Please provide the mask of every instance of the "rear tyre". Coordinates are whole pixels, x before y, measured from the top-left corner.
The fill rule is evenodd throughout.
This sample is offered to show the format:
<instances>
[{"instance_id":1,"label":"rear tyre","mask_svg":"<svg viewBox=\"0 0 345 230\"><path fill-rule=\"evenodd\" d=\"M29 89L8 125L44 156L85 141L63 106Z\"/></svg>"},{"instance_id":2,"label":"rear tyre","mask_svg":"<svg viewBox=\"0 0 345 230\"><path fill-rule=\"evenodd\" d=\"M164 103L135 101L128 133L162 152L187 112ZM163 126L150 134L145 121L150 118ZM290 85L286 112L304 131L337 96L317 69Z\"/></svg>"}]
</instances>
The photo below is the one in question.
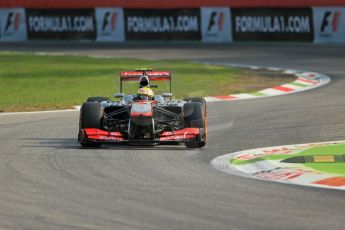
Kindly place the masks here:
<instances>
[{"instance_id":1,"label":"rear tyre","mask_svg":"<svg viewBox=\"0 0 345 230\"><path fill-rule=\"evenodd\" d=\"M87 102L82 105L80 113L80 126L78 138L80 144L84 147L100 147L101 143L92 142L87 140L83 139L83 135L81 132L82 129L87 128L95 128L100 129L103 115L103 109L100 103L91 102Z\"/></svg>"},{"instance_id":2,"label":"rear tyre","mask_svg":"<svg viewBox=\"0 0 345 230\"><path fill-rule=\"evenodd\" d=\"M188 127L194 128L198 128L200 129L200 133L197 140L195 141L191 141L185 142L186 147L189 148L200 148L206 146L205 122L204 109L202 104L199 102L192 102L190 103L186 103L184 106L184 120L187 128Z\"/></svg>"},{"instance_id":3,"label":"rear tyre","mask_svg":"<svg viewBox=\"0 0 345 230\"><path fill-rule=\"evenodd\" d=\"M100 102L105 101L109 101L111 100L107 97L104 97L99 96L95 97L89 97L87 100L87 102Z\"/></svg>"}]
</instances>

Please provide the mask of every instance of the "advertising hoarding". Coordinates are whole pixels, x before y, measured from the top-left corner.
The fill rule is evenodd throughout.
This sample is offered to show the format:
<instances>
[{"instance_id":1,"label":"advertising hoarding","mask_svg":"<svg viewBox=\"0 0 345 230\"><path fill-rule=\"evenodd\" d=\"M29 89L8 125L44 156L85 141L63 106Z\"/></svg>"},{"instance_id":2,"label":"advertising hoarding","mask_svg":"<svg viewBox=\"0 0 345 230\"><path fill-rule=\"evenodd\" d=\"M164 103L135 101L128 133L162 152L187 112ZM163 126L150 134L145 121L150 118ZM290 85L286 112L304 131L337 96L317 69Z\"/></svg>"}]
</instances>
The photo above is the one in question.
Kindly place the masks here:
<instances>
[{"instance_id":1,"label":"advertising hoarding","mask_svg":"<svg viewBox=\"0 0 345 230\"><path fill-rule=\"evenodd\" d=\"M9 8L7 9L0 9L0 41L26 41L27 39L26 22L25 14L25 10L22 8Z\"/></svg>"},{"instance_id":2,"label":"advertising hoarding","mask_svg":"<svg viewBox=\"0 0 345 230\"><path fill-rule=\"evenodd\" d=\"M96 30L95 9L80 9L76 10L72 9L59 9L49 10L31 9L26 10L27 31L29 40L94 40L96 37Z\"/></svg>"},{"instance_id":3,"label":"advertising hoarding","mask_svg":"<svg viewBox=\"0 0 345 230\"><path fill-rule=\"evenodd\" d=\"M236 41L306 41L313 41L314 32L313 27L313 17L311 8L231 8L233 40Z\"/></svg>"},{"instance_id":4,"label":"advertising hoarding","mask_svg":"<svg viewBox=\"0 0 345 230\"><path fill-rule=\"evenodd\" d=\"M314 26L315 36L314 34L315 40L314 38L315 43L345 43L345 8L337 7L313 7L314 21Z\"/></svg>"},{"instance_id":5,"label":"advertising hoarding","mask_svg":"<svg viewBox=\"0 0 345 230\"><path fill-rule=\"evenodd\" d=\"M96 8L97 33L97 41L121 42L125 41L124 26L124 20L123 9L121 8Z\"/></svg>"},{"instance_id":6,"label":"advertising hoarding","mask_svg":"<svg viewBox=\"0 0 345 230\"><path fill-rule=\"evenodd\" d=\"M213 43L232 42L231 21L230 12L230 8L218 7L205 7L201 8L202 42Z\"/></svg>"},{"instance_id":7,"label":"advertising hoarding","mask_svg":"<svg viewBox=\"0 0 345 230\"><path fill-rule=\"evenodd\" d=\"M125 18L125 35L127 41L137 41L154 40L197 41L201 41L200 9L185 9L153 10L131 9L124 10Z\"/></svg>"}]
</instances>

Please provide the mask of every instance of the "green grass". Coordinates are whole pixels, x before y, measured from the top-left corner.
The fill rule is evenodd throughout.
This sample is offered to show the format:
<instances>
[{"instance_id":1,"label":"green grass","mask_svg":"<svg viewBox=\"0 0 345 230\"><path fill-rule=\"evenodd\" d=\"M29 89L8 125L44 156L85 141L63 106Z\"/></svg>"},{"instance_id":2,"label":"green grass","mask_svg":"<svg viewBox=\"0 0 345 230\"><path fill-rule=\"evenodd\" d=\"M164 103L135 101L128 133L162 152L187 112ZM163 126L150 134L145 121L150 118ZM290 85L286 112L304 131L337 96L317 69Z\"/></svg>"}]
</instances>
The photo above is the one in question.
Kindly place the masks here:
<instances>
[{"instance_id":1,"label":"green grass","mask_svg":"<svg viewBox=\"0 0 345 230\"><path fill-rule=\"evenodd\" d=\"M233 160L231 163L235 165L244 165L256 162L267 160L282 160L293 157L304 156L327 155L341 155L345 154L345 144L335 144L337 145L332 145L312 148L302 151L296 154L282 155L273 155L261 157L250 160ZM340 163L306 163L302 165L304 165L317 171L345 175L345 163L338 162Z\"/></svg>"},{"instance_id":2,"label":"green grass","mask_svg":"<svg viewBox=\"0 0 345 230\"><path fill-rule=\"evenodd\" d=\"M119 81L118 72L125 70L132 70L139 67L148 67L159 70L171 70L173 75L173 92L175 98L182 98L188 96L204 96L225 95L252 91L286 82L292 79L280 78L254 78L243 70L225 67L199 64L181 60L155 61L132 59L108 58L99 58L80 56L65 56L41 55L26 53L0 53L0 111L27 111L47 109L56 109L69 108L74 105L81 104L88 96L106 96L111 97L114 93L119 91ZM133 93L136 91L137 83L127 86L127 92ZM157 91L167 91L168 88L166 84Z\"/></svg>"},{"instance_id":3,"label":"green grass","mask_svg":"<svg viewBox=\"0 0 345 230\"><path fill-rule=\"evenodd\" d=\"M336 155L345 154L345 144L336 144L338 145L333 145L321 147L312 148L299 153L299 154L295 156L303 156L324 155ZM332 173L341 174L345 175L345 163L307 163L303 165L305 165L318 171Z\"/></svg>"}]
</instances>

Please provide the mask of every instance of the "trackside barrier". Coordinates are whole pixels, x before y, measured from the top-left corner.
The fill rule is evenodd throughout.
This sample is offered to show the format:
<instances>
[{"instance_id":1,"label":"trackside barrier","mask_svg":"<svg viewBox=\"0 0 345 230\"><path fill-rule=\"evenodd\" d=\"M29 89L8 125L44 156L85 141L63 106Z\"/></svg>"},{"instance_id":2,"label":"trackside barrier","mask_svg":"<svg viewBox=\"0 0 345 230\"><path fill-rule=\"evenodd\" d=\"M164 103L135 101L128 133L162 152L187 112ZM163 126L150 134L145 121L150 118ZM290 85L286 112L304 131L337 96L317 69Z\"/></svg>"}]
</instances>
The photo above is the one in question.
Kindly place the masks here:
<instances>
[{"instance_id":1,"label":"trackside barrier","mask_svg":"<svg viewBox=\"0 0 345 230\"><path fill-rule=\"evenodd\" d=\"M0 41L52 40L75 40L80 41L85 40L105 42L146 41L191 41L209 43L225 43L249 41L261 41L284 42L288 41L299 42L330 43L345 43L345 7L320 7L278 8L234 8L224 7L166 8L158 9L154 7L150 9L113 7L81 8L72 9L68 7L64 9L54 7L50 9L44 8L0 8ZM14 0L12 5L16 5ZM39 1L29 1L33 3Z\"/></svg>"},{"instance_id":2,"label":"trackside barrier","mask_svg":"<svg viewBox=\"0 0 345 230\"><path fill-rule=\"evenodd\" d=\"M199 8L205 6L220 7L243 8L247 7L258 8L272 8L276 7L283 8L295 8L315 6L345 6L345 0L278 0L235 0L162 0L96 0L46 0L0 0L0 8L19 7L30 9L68 9L106 7L118 7L126 9L172 9L195 8Z\"/></svg>"},{"instance_id":3,"label":"trackside barrier","mask_svg":"<svg viewBox=\"0 0 345 230\"><path fill-rule=\"evenodd\" d=\"M28 39L31 40L96 40L96 23L94 9L80 9L76 10L72 9L56 9L50 10L30 9L26 9L27 22L26 20L27 27Z\"/></svg>"},{"instance_id":4,"label":"trackside barrier","mask_svg":"<svg viewBox=\"0 0 345 230\"><path fill-rule=\"evenodd\" d=\"M2 8L4 9L0 9L0 41L27 41L26 22L25 10L22 8Z\"/></svg>"},{"instance_id":5,"label":"trackside barrier","mask_svg":"<svg viewBox=\"0 0 345 230\"><path fill-rule=\"evenodd\" d=\"M125 40L125 34L124 30L125 26L124 23L124 16L123 9L121 8L96 8L95 10L97 30L97 36L96 40L99 41L120 42L124 42Z\"/></svg>"},{"instance_id":6,"label":"trackside barrier","mask_svg":"<svg viewBox=\"0 0 345 230\"><path fill-rule=\"evenodd\" d=\"M219 43L232 42L232 37L231 16L231 12L229 8L221 7L201 7L201 22L202 42L211 43Z\"/></svg>"},{"instance_id":7,"label":"trackside barrier","mask_svg":"<svg viewBox=\"0 0 345 230\"><path fill-rule=\"evenodd\" d=\"M155 41L159 40L172 41L170 40L181 41L201 41L200 9L198 8L190 8L186 9L159 9L161 10L153 9L124 9L125 33L126 41L132 41L151 40Z\"/></svg>"},{"instance_id":8,"label":"trackside barrier","mask_svg":"<svg viewBox=\"0 0 345 230\"><path fill-rule=\"evenodd\" d=\"M284 41L311 42L313 41L314 34L313 29L313 23L312 8L231 8L233 39L238 42L245 41L273 41L277 42Z\"/></svg>"},{"instance_id":9,"label":"trackside barrier","mask_svg":"<svg viewBox=\"0 0 345 230\"><path fill-rule=\"evenodd\" d=\"M314 32L315 30L314 39L314 43L345 43L345 7L313 7L314 25Z\"/></svg>"}]
</instances>

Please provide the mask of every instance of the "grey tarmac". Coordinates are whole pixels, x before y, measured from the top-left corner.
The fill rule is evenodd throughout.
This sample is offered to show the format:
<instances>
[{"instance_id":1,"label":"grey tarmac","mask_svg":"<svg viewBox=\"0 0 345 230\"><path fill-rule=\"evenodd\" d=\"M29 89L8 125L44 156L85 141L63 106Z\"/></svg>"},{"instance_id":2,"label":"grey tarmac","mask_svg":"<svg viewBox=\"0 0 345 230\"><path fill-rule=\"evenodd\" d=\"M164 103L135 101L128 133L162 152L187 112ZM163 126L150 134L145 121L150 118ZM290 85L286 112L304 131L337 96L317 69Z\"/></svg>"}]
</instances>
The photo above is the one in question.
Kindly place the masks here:
<instances>
[{"instance_id":1,"label":"grey tarmac","mask_svg":"<svg viewBox=\"0 0 345 230\"><path fill-rule=\"evenodd\" d=\"M209 104L210 139L206 147L200 150L189 150L181 146L161 146L153 148L106 146L100 149L81 149L77 142L78 112L31 114L0 116L0 229L180 229L260 229L264 230L273 229L344 229L345 215L345 197L342 191L302 187L255 180L222 173L211 167L209 163L214 157L239 150L269 146L338 140L345 139L345 101L344 97L345 81L345 46L332 45L262 44L209 45L193 44L136 44L27 42L29 43L1 43L0 51L18 51L142 58L154 60L178 58L204 62L242 64L291 68L322 72L332 77L332 82L324 87L301 93L277 97Z\"/></svg>"}]
</instances>

